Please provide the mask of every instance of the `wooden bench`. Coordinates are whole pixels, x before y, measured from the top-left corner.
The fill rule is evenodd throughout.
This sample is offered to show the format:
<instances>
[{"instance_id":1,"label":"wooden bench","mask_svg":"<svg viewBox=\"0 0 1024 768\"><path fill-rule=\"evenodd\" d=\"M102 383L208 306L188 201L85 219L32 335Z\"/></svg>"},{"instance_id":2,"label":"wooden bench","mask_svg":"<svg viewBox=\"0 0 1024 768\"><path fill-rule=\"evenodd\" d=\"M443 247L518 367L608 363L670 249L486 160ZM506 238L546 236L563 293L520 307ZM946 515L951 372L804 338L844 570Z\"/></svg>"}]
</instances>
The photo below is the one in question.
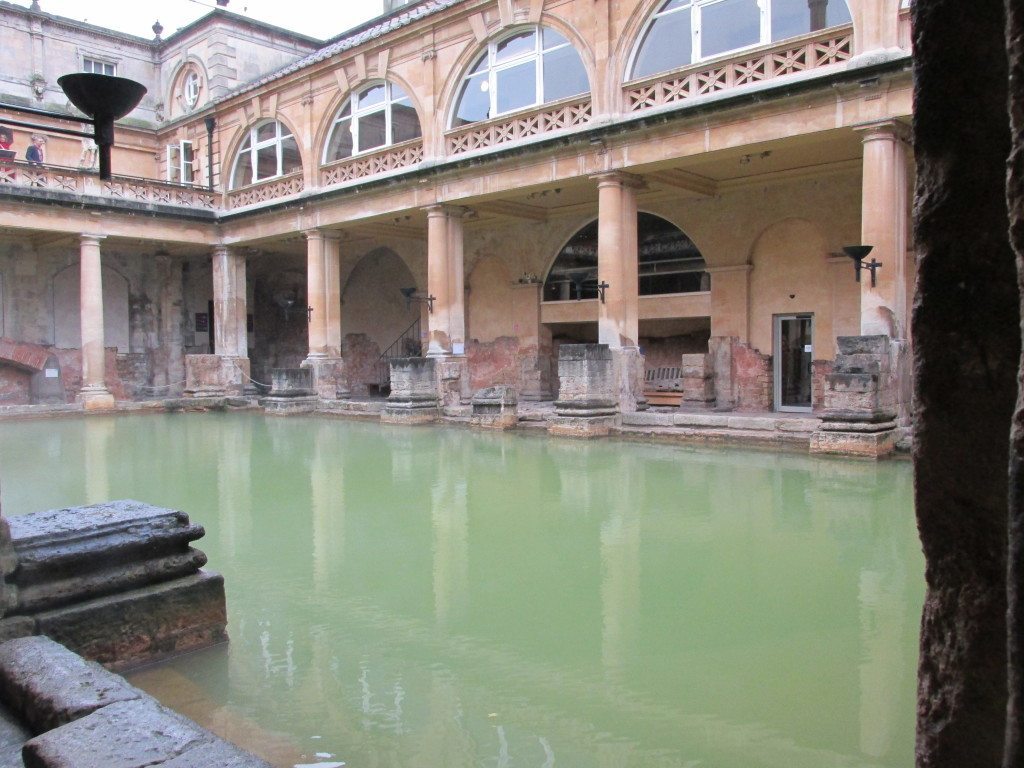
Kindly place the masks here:
<instances>
[{"instance_id":1,"label":"wooden bench","mask_svg":"<svg viewBox=\"0 0 1024 768\"><path fill-rule=\"evenodd\" d=\"M662 405L679 406L683 398L681 372L680 367L667 367L645 369L644 396L650 405Z\"/></svg>"}]
</instances>

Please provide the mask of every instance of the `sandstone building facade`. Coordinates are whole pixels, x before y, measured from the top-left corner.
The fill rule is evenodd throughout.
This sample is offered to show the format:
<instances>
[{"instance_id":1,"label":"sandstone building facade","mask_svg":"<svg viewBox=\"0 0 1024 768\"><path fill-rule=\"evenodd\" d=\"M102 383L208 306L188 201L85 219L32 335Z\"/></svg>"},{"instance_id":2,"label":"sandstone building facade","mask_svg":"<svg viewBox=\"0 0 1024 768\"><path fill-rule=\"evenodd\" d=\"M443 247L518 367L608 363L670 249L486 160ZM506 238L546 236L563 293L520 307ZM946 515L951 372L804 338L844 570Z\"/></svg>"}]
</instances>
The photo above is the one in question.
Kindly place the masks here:
<instances>
[{"instance_id":1,"label":"sandstone building facade","mask_svg":"<svg viewBox=\"0 0 1024 768\"><path fill-rule=\"evenodd\" d=\"M915 270L909 234L911 59L909 7L892 0L424 0L389 4L381 17L322 42L219 9L164 38L137 39L1 1L0 102L68 112L56 77L85 69L130 77L149 88L140 107L117 126L113 180L99 181L83 142L50 132L43 166L23 161L32 130L11 126L13 158L0 161L0 405L78 399L93 408L135 399L269 383L272 369L310 366L321 399L387 392L389 358L420 354L435 358L443 397L464 402L483 386L513 386L523 401L558 397L557 350L566 343L605 343L616 361L620 407L627 412L650 402L725 410L833 412L863 422L905 418L909 404L908 317ZM879 269L858 273L843 248L869 244Z\"/></svg>"}]
</instances>

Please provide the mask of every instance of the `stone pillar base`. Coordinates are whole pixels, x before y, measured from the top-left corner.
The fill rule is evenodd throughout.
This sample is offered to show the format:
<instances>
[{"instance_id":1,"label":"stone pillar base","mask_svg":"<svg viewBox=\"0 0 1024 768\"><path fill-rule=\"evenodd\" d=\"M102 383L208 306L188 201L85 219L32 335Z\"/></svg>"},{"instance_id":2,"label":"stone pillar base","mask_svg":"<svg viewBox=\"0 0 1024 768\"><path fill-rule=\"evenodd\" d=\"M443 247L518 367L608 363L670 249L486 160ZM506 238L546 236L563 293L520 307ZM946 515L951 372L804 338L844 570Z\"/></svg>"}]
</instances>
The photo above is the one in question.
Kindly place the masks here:
<instances>
[{"instance_id":1,"label":"stone pillar base","mask_svg":"<svg viewBox=\"0 0 1024 768\"><path fill-rule=\"evenodd\" d=\"M259 401L267 414L280 415L292 415L314 412L320 400L313 389L313 372L311 368L302 367L291 369L272 369L272 388L270 394Z\"/></svg>"},{"instance_id":2,"label":"stone pillar base","mask_svg":"<svg viewBox=\"0 0 1024 768\"><path fill-rule=\"evenodd\" d=\"M301 363L301 367L310 369L312 373L312 385L318 397L323 400L333 400L348 397L350 393L345 374L344 360L339 357L309 357Z\"/></svg>"},{"instance_id":3,"label":"stone pillar base","mask_svg":"<svg viewBox=\"0 0 1024 768\"><path fill-rule=\"evenodd\" d=\"M259 400L267 415L295 415L315 412L319 404L319 398L314 395L298 397L277 397L270 395Z\"/></svg>"},{"instance_id":4,"label":"stone pillar base","mask_svg":"<svg viewBox=\"0 0 1024 768\"><path fill-rule=\"evenodd\" d=\"M464 355L439 355L428 358L435 362L435 389L440 409L455 407L470 401L468 361Z\"/></svg>"},{"instance_id":5,"label":"stone pillar base","mask_svg":"<svg viewBox=\"0 0 1024 768\"><path fill-rule=\"evenodd\" d=\"M77 397L78 402L82 404L85 410L89 411L96 410L110 410L115 409L116 403L112 394L104 387L85 387L79 393Z\"/></svg>"},{"instance_id":6,"label":"stone pillar base","mask_svg":"<svg viewBox=\"0 0 1024 768\"><path fill-rule=\"evenodd\" d=\"M185 369L186 379L185 388L183 393L185 397L196 398L223 397L227 395L223 379L221 358L216 355L185 355Z\"/></svg>"},{"instance_id":7,"label":"stone pillar base","mask_svg":"<svg viewBox=\"0 0 1024 768\"><path fill-rule=\"evenodd\" d=\"M644 378L645 368L644 357L637 347L611 349L612 359L614 364L618 399L620 412L625 413L646 410L649 406L644 394Z\"/></svg>"},{"instance_id":8,"label":"stone pillar base","mask_svg":"<svg viewBox=\"0 0 1024 768\"><path fill-rule=\"evenodd\" d=\"M557 436L584 438L606 437L610 434L611 430L619 426L619 417L615 415L593 416L566 416L558 415L548 421L548 433Z\"/></svg>"},{"instance_id":9,"label":"stone pillar base","mask_svg":"<svg viewBox=\"0 0 1024 768\"><path fill-rule=\"evenodd\" d=\"M381 421L385 423L402 424L421 424L436 421L439 415L437 388L437 363L435 358L397 358L390 361L391 391L381 416Z\"/></svg>"},{"instance_id":10,"label":"stone pillar base","mask_svg":"<svg viewBox=\"0 0 1024 768\"><path fill-rule=\"evenodd\" d=\"M517 405L518 401L517 394L514 388L505 386L498 386L482 389L474 395L472 403L471 426L480 428L504 430L517 428L518 422Z\"/></svg>"},{"instance_id":11,"label":"stone pillar base","mask_svg":"<svg viewBox=\"0 0 1024 768\"><path fill-rule=\"evenodd\" d=\"M818 431L811 435L809 450L810 454L840 455L876 459L891 455L895 450L897 439L896 423L892 421L877 423L831 423L823 423Z\"/></svg>"}]
</instances>

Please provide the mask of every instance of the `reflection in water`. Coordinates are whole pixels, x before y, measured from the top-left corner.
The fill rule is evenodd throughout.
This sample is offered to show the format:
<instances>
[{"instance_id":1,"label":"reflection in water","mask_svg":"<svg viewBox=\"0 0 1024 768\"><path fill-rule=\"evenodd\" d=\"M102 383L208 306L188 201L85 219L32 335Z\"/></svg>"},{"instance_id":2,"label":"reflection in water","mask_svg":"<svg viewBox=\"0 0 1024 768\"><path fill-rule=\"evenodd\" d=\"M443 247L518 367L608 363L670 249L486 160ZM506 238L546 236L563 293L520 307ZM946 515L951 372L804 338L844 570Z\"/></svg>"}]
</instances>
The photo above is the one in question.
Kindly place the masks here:
<instances>
[{"instance_id":1,"label":"reflection in water","mask_svg":"<svg viewBox=\"0 0 1024 768\"><path fill-rule=\"evenodd\" d=\"M403 428L302 418L269 419L243 414L179 415L2 424L0 459L6 515L112 497L132 497L185 510L208 531L200 545L227 581L231 644L141 672L134 680L166 702L282 766L317 762L318 753L349 766L561 768L900 768L913 762L915 633L923 591L922 562L913 522L909 466L605 442L589 443L441 428Z\"/></svg>"}]
</instances>

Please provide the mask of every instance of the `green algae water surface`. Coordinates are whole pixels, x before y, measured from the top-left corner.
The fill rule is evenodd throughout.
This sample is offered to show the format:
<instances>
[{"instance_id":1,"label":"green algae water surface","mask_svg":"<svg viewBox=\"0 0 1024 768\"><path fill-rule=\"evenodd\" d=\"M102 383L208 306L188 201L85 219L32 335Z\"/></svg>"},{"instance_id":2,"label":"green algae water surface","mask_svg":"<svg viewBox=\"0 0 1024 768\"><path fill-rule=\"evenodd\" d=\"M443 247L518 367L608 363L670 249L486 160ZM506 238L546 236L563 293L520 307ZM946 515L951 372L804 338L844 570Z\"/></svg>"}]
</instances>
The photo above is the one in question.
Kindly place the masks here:
<instances>
[{"instance_id":1,"label":"green algae water surface","mask_svg":"<svg viewBox=\"0 0 1024 768\"><path fill-rule=\"evenodd\" d=\"M3 512L9 514L130 497L184 510L208 532L198 545L227 580L230 644L138 672L131 679L166 703L280 766L308 765L377 768L901 768L912 765L916 642L923 587L923 563L913 520L910 465L813 459L802 456L484 434L450 428L410 428L307 418L272 419L250 414L177 414L0 424L0 470Z\"/></svg>"}]
</instances>

